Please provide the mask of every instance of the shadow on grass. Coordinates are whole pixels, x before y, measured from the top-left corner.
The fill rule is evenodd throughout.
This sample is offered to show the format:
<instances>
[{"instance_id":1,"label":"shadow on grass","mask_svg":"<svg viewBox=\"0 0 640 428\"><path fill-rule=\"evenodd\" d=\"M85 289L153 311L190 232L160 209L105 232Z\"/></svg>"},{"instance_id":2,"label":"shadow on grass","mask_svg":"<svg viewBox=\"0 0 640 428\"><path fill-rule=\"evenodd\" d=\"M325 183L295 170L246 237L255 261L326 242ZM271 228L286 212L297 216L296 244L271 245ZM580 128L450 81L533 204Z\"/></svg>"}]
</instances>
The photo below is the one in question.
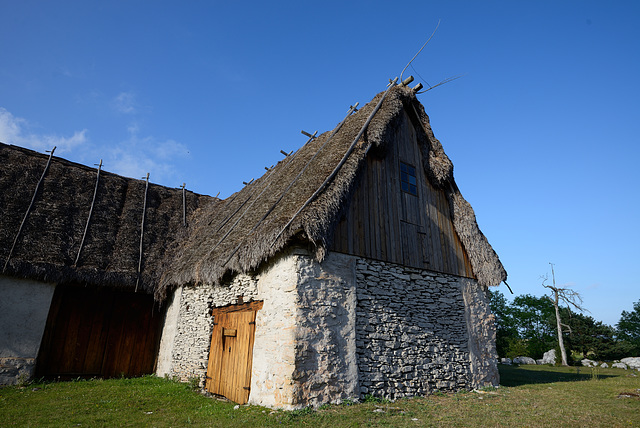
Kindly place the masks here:
<instances>
[{"instance_id":1,"label":"shadow on grass","mask_svg":"<svg viewBox=\"0 0 640 428\"><path fill-rule=\"evenodd\" d=\"M500 381L500 385L508 387L512 387L530 384L583 381L616 377L613 375L607 375L601 374L596 370L584 367L559 367L545 366L544 368L539 366L517 366L499 365Z\"/></svg>"}]
</instances>

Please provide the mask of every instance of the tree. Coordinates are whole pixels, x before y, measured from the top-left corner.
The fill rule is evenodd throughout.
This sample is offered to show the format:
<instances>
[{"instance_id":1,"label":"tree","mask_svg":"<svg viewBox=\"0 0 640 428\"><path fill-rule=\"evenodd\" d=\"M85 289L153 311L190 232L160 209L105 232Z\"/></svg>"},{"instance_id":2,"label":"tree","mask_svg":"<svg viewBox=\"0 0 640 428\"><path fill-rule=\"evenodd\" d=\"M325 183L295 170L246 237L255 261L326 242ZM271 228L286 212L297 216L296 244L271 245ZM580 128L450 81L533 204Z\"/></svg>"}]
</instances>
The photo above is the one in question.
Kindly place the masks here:
<instances>
[{"instance_id":1,"label":"tree","mask_svg":"<svg viewBox=\"0 0 640 428\"><path fill-rule=\"evenodd\" d=\"M554 320L553 315L553 306L550 300L546 296L540 297L529 295L521 295L514 298L512 306L513 317L516 323L520 338L526 346L528 356L537 359L542 357L545 351L554 346L553 331ZM519 346L518 353L522 355Z\"/></svg>"},{"instance_id":2,"label":"tree","mask_svg":"<svg viewBox=\"0 0 640 428\"><path fill-rule=\"evenodd\" d=\"M499 356L512 358L518 356L529 356L535 358L540 358L544 352L553 346L553 336L549 333L553 332L553 307L548 298L529 295L516 296L511 304L500 291L490 291L490 306L495 317L496 335L496 349Z\"/></svg>"},{"instance_id":3,"label":"tree","mask_svg":"<svg viewBox=\"0 0 640 428\"><path fill-rule=\"evenodd\" d=\"M517 322L514 318L512 308L503 294L499 291L490 291L490 307L495 317L496 337L496 350L499 356L506 356L512 344L520 339L517 326Z\"/></svg>"},{"instance_id":4,"label":"tree","mask_svg":"<svg viewBox=\"0 0 640 428\"><path fill-rule=\"evenodd\" d=\"M628 312L623 310L620 320L616 325L618 337L620 339L630 343L634 347L633 352L640 353L640 301L633 303L633 311Z\"/></svg>"},{"instance_id":5,"label":"tree","mask_svg":"<svg viewBox=\"0 0 640 428\"><path fill-rule=\"evenodd\" d=\"M585 311L582 307L582 299L579 293L569 288L562 288L556 286L553 264L550 262L552 273L552 281L553 285L549 285L545 284L548 278L544 276L542 286L551 290L551 296L548 296L553 303L555 314L558 342L561 354L562 362L562 366L568 366L566 350L564 345L563 334L563 326L570 330L569 326L561 322L560 309L560 302L567 304L568 310L572 306L580 311Z\"/></svg>"},{"instance_id":6,"label":"tree","mask_svg":"<svg viewBox=\"0 0 640 428\"><path fill-rule=\"evenodd\" d=\"M587 357L599 360L611 360L620 359L629 355L631 345L624 341L619 340L616 336L616 330L612 327L583 314L570 312L567 308L561 308L561 317L571 328L571 335L565 338L567 348L578 352Z\"/></svg>"}]
</instances>

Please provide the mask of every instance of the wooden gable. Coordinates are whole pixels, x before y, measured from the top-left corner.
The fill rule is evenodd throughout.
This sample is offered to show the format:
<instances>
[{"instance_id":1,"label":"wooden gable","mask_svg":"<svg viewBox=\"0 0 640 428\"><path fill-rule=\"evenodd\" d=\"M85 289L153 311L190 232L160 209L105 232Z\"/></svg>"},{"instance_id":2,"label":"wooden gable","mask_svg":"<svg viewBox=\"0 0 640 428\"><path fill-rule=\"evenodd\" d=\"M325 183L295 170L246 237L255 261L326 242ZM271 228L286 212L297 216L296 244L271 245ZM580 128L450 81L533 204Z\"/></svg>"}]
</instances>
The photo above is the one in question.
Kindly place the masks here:
<instances>
[{"instance_id":1,"label":"wooden gable","mask_svg":"<svg viewBox=\"0 0 640 428\"><path fill-rule=\"evenodd\" d=\"M337 226L330 250L382 261L390 262L412 267L467 277L474 277L469 259L454 228L451 218L449 202L443 190L436 189L430 184L423 167L424 161L411 118L404 112L398 125L393 133L383 156L368 155L348 208ZM401 185L401 169L403 165L415 168L415 188Z\"/></svg>"}]
</instances>

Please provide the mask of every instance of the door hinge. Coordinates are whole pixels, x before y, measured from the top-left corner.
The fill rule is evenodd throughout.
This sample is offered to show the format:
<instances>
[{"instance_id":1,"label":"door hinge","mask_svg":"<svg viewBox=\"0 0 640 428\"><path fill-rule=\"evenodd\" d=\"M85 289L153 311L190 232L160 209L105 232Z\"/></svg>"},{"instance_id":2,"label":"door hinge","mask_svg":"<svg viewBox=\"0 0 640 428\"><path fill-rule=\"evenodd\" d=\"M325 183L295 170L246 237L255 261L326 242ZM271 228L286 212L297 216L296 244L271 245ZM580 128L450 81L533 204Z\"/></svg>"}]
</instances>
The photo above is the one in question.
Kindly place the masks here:
<instances>
[{"instance_id":1,"label":"door hinge","mask_svg":"<svg viewBox=\"0 0 640 428\"><path fill-rule=\"evenodd\" d=\"M247 324L251 325L255 325L255 321L252 321Z\"/></svg>"},{"instance_id":2,"label":"door hinge","mask_svg":"<svg viewBox=\"0 0 640 428\"><path fill-rule=\"evenodd\" d=\"M248 390L250 390L250 387L244 386L243 389Z\"/></svg>"},{"instance_id":3,"label":"door hinge","mask_svg":"<svg viewBox=\"0 0 640 428\"><path fill-rule=\"evenodd\" d=\"M205 375L205 378L208 380L212 380L212 377L210 377L207 375Z\"/></svg>"}]
</instances>

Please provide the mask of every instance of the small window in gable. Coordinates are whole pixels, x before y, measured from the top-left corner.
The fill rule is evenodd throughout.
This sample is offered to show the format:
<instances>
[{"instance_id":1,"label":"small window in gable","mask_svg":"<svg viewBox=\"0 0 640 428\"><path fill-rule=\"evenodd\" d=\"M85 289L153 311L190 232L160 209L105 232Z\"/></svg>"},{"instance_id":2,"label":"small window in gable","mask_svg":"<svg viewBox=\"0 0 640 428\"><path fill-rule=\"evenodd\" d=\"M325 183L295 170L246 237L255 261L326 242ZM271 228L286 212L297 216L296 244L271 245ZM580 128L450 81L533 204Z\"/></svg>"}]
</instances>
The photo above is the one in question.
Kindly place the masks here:
<instances>
[{"instance_id":1,"label":"small window in gable","mask_svg":"<svg viewBox=\"0 0 640 428\"><path fill-rule=\"evenodd\" d=\"M413 195L417 196L417 187L416 170L413 166L400 162L401 178L401 186L402 190Z\"/></svg>"}]
</instances>

